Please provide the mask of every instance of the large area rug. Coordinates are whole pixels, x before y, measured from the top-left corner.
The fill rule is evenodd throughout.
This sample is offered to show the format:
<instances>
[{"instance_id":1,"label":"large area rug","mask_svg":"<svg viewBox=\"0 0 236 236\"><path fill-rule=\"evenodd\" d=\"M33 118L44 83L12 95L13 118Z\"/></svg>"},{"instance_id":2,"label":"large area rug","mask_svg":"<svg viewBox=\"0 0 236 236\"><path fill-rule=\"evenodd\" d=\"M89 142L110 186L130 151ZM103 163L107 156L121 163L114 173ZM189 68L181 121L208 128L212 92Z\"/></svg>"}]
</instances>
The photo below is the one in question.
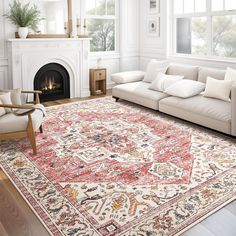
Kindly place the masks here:
<instances>
[{"instance_id":1,"label":"large area rug","mask_svg":"<svg viewBox=\"0 0 236 236\"><path fill-rule=\"evenodd\" d=\"M175 235L179 234L229 202L236 198L236 149L235 140L214 133L168 117L147 109L123 103L115 103L110 97L48 108L44 124L44 134L37 134L38 155L33 157L31 147L26 139L14 142L3 142L0 146L0 165L16 187L52 235L83 235L87 236L104 235L144 236Z\"/></svg>"}]
</instances>

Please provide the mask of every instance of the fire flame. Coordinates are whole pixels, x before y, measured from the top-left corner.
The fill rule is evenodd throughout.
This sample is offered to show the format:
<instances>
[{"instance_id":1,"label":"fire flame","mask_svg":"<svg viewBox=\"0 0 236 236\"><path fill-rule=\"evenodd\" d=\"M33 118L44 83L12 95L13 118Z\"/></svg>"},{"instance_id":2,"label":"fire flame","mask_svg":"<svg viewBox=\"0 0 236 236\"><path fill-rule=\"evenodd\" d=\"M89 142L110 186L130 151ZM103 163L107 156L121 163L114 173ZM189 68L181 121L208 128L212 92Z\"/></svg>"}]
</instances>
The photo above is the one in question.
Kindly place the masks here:
<instances>
[{"instance_id":1,"label":"fire flame","mask_svg":"<svg viewBox=\"0 0 236 236\"><path fill-rule=\"evenodd\" d=\"M51 77L47 78L46 76L45 81L45 83L42 89L43 90L47 91L48 90L52 90L56 88L56 85L54 77Z\"/></svg>"}]
</instances>

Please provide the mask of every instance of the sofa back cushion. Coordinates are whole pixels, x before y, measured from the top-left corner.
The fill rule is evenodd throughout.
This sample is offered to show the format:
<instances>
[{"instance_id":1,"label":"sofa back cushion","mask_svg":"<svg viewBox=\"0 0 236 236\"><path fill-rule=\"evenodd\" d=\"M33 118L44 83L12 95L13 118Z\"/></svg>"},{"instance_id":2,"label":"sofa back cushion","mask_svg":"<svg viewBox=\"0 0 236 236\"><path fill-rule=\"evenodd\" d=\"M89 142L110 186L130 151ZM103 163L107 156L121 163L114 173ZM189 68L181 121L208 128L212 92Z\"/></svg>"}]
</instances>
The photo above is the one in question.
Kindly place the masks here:
<instances>
[{"instance_id":1,"label":"sofa back cushion","mask_svg":"<svg viewBox=\"0 0 236 236\"><path fill-rule=\"evenodd\" d=\"M167 70L167 74L170 75L183 75L185 79L193 80L197 81L198 77L198 67L196 66L187 66L179 64L170 64L170 65Z\"/></svg>"},{"instance_id":2,"label":"sofa back cushion","mask_svg":"<svg viewBox=\"0 0 236 236\"><path fill-rule=\"evenodd\" d=\"M215 79L222 80L224 80L225 76L225 70L222 70L210 68L204 67L200 67L199 70L198 77L198 81L201 82L206 83L207 79L207 77L211 77Z\"/></svg>"}]
</instances>

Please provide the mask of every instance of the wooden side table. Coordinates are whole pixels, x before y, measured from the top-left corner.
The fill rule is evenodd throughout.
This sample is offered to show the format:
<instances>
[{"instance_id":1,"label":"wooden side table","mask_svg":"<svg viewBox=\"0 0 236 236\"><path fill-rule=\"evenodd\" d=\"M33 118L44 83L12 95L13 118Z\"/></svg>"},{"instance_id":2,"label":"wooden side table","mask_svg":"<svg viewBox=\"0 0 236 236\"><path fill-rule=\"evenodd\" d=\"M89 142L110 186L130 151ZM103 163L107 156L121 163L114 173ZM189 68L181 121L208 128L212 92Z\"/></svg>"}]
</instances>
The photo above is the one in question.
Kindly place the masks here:
<instances>
[{"instance_id":1,"label":"wooden side table","mask_svg":"<svg viewBox=\"0 0 236 236\"><path fill-rule=\"evenodd\" d=\"M91 95L106 95L106 87L107 73L107 69L105 68L100 68L98 69L90 69L90 87Z\"/></svg>"}]
</instances>

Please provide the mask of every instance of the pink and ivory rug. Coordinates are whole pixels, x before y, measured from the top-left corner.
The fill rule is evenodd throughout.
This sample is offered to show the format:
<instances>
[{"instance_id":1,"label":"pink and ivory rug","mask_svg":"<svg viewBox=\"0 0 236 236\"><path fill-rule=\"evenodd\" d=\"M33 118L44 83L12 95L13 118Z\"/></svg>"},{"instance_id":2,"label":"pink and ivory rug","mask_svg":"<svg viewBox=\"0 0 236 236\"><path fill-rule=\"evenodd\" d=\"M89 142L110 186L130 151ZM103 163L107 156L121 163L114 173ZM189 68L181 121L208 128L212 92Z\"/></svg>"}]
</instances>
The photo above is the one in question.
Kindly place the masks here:
<instances>
[{"instance_id":1,"label":"pink and ivory rug","mask_svg":"<svg viewBox=\"0 0 236 236\"><path fill-rule=\"evenodd\" d=\"M44 134L37 134L38 155L34 157L28 141L3 142L0 146L0 166L52 235L85 235L89 236L102 235L106 236L110 235L141 236L178 235L207 216L236 198L236 141L203 129L197 128L147 109L123 103L115 103L110 97L94 100L48 108L44 124Z\"/></svg>"}]
</instances>

